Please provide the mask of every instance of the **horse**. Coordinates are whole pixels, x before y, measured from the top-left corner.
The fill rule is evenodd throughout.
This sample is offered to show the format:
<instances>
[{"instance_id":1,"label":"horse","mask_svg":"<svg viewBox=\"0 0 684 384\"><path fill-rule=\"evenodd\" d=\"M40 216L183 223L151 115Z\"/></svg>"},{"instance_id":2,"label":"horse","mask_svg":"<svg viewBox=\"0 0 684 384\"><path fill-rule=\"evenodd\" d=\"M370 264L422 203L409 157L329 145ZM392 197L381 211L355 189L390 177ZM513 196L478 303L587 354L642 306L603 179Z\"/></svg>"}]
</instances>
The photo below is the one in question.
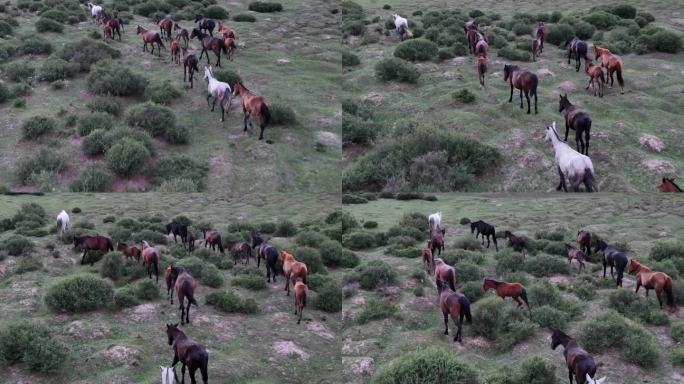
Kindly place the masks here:
<instances>
[{"instance_id":1,"label":"horse","mask_svg":"<svg viewBox=\"0 0 684 384\"><path fill-rule=\"evenodd\" d=\"M537 62L536 61L536 57L541 55L541 54L543 50L543 38L542 38L537 37L532 43L532 49L533 61Z\"/></svg>"},{"instance_id":2,"label":"horse","mask_svg":"<svg viewBox=\"0 0 684 384\"><path fill-rule=\"evenodd\" d=\"M570 181L571 186L575 192L579 192L579 184L584 183L587 192L598 191L594 174L593 163L589 157L578 152L573 149L559 138L554 120L552 126L547 127L547 132L545 137L545 141L552 144L555 154L555 160L560 180L559 184L556 189L558 192L561 188L567 193L566 178Z\"/></svg>"},{"instance_id":3,"label":"horse","mask_svg":"<svg viewBox=\"0 0 684 384\"><path fill-rule=\"evenodd\" d=\"M193 29L190 35L190 39L197 38L201 45L202 49L199 59L201 60L202 56L206 53L207 64L210 64L208 50L213 51L217 57L216 66L221 67L220 60L221 56L220 55L222 50L227 56L227 48L223 39L218 38L202 33L198 28L193 28Z\"/></svg>"},{"instance_id":4,"label":"horse","mask_svg":"<svg viewBox=\"0 0 684 384\"><path fill-rule=\"evenodd\" d=\"M623 64L622 59L618 56L611 53L609 49L594 46L596 61L600 58L602 63L602 67L606 67L608 76L610 80L610 87L612 88L614 81L613 74L617 74L617 79L621 90L620 93L624 95L624 81L622 76Z\"/></svg>"},{"instance_id":5,"label":"horse","mask_svg":"<svg viewBox=\"0 0 684 384\"><path fill-rule=\"evenodd\" d=\"M579 230L577 234L577 241L580 247L580 249L584 254L588 256L591 254L591 250L592 238L593 236L591 232L583 230Z\"/></svg>"},{"instance_id":6,"label":"horse","mask_svg":"<svg viewBox=\"0 0 684 384\"><path fill-rule=\"evenodd\" d=\"M154 21L159 25L160 31L161 36L169 40L171 39L171 32L174 25L173 20L169 16L163 17L159 16L155 16Z\"/></svg>"},{"instance_id":7,"label":"horse","mask_svg":"<svg viewBox=\"0 0 684 384\"><path fill-rule=\"evenodd\" d=\"M539 52L541 53L544 47L544 43L545 39L548 34L548 30L545 25L543 21L539 21L535 33L536 40L539 40L540 42Z\"/></svg>"},{"instance_id":8,"label":"horse","mask_svg":"<svg viewBox=\"0 0 684 384\"><path fill-rule=\"evenodd\" d=\"M251 249L250 245L246 242L232 241L228 239L227 244L229 251L233 255L234 259L234 264L237 265L239 258L243 260L245 264L249 264L249 259L251 256Z\"/></svg>"},{"instance_id":9,"label":"horse","mask_svg":"<svg viewBox=\"0 0 684 384\"><path fill-rule=\"evenodd\" d=\"M291 295L290 294L290 279L292 281L293 286L296 282L300 278L305 285L307 281L308 270L306 264L295 260L294 256L290 254L285 251L281 251L280 254L280 258L279 258L282 263L282 267L285 277L286 282L284 290L288 291L287 292L287 296Z\"/></svg>"},{"instance_id":10,"label":"horse","mask_svg":"<svg viewBox=\"0 0 684 384\"><path fill-rule=\"evenodd\" d=\"M227 57L231 62L235 51L237 50L237 47L235 43L235 39L231 37L224 37L224 43L226 47L226 53Z\"/></svg>"},{"instance_id":11,"label":"horse","mask_svg":"<svg viewBox=\"0 0 684 384\"><path fill-rule=\"evenodd\" d=\"M672 192L683 192L681 188L674 182L674 178L662 178L662 183L658 186L658 190L665 193Z\"/></svg>"},{"instance_id":12,"label":"horse","mask_svg":"<svg viewBox=\"0 0 684 384\"><path fill-rule=\"evenodd\" d=\"M224 38L231 38L236 39L236 35L234 30L230 28L225 26L222 21L218 21L218 31L222 34Z\"/></svg>"},{"instance_id":13,"label":"horse","mask_svg":"<svg viewBox=\"0 0 684 384\"><path fill-rule=\"evenodd\" d=\"M211 106L211 110L213 113L217 100L221 100L222 112L222 117L221 121L224 121L224 114L225 110L223 106L223 100L228 92L228 94L232 95L232 91L229 84L218 80L214 77L212 68L210 65L209 67L205 66L204 71L204 77L207 81L207 95L206 99L209 107L209 105ZM213 97L213 103L214 104L209 104L209 99Z\"/></svg>"},{"instance_id":14,"label":"horse","mask_svg":"<svg viewBox=\"0 0 684 384\"><path fill-rule=\"evenodd\" d=\"M150 246L146 240L142 240L141 247L142 248L141 253L143 261L143 265L147 267L147 271L150 279L152 278L152 267L154 264L154 271L156 278L156 282L158 285L159 271L160 253L157 248Z\"/></svg>"},{"instance_id":15,"label":"horse","mask_svg":"<svg viewBox=\"0 0 684 384\"><path fill-rule=\"evenodd\" d=\"M476 239L481 235L482 237L482 245L484 245L485 236L487 240L487 249L490 245L490 235L492 238L493 243L494 241L496 251L498 252L498 246L496 238L495 227L481 220L475 222L471 222L471 234L477 230Z\"/></svg>"},{"instance_id":16,"label":"horse","mask_svg":"<svg viewBox=\"0 0 684 384\"><path fill-rule=\"evenodd\" d=\"M452 291L456 292L456 274L455 269L451 266L447 264L440 258L434 258L432 264L434 272L436 282L440 280L447 283Z\"/></svg>"},{"instance_id":17,"label":"horse","mask_svg":"<svg viewBox=\"0 0 684 384\"><path fill-rule=\"evenodd\" d=\"M178 329L178 324L166 324L167 329L168 343L174 349L174 358L171 367L174 367L180 361L182 365L181 371L182 373L182 378L181 382L184 383L186 365L189 370L189 375L191 380L191 384L196 384L195 373L198 368L200 370L202 378L204 384L208 384L208 360L209 356L205 347L185 335L182 331ZM174 369L174 377L177 382L177 380Z\"/></svg>"},{"instance_id":18,"label":"horse","mask_svg":"<svg viewBox=\"0 0 684 384\"><path fill-rule=\"evenodd\" d=\"M241 96L244 119L244 131L247 131L247 122L250 116L253 116L260 127L260 134L258 140L262 140L263 136L264 130L271 120L271 115L266 103L266 99L263 97L255 95L250 91L240 82L235 84L233 92L233 96ZM250 128L252 124L250 120Z\"/></svg>"},{"instance_id":19,"label":"horse","mask_svg":"<svg viewBox=\"0 0 684 384\"><path fill-rule=\"evenodd\" d=\"M204 243L205 249L209 244L210 250L215 251L217 246L221 254L225 253L224 250L221 237L219 232L215 230L207 228L203 228L202 231L205 244Z\"/></svg>"},{"instance_id":20,"label":"horse","mask_svg":"<svg viewBox=\"0 0 684 384\"><path fill-rule=\"evenodd\" d=\"M526 243L525 238L517 236L513 234L507 229L504 233L504 239L507 239L509 241L509 245L516 250L520 250L523 256L526 256L526 252L527 247Z\"/></svg>"},{"instance_id":21,"label":"horse","mask_svg":"<svg viewBox=\"0 0 684 384\"><path fill-rule=\"evenodd\" d=\"M572 128L576 133L576 145L577 149L580 153L588 156L590 133L592 121L588 113L580 110L569 101L567 94L564 96L560 94L559 107L559 112L564 113L566 130L565 135L565 140L567 143L569 131ZM584 139L583 141L582 134L584 132Z\"/></svg>"},{"instance_id":22,"label":"horse","mask_svg":"<svg viewBox=\"0 0 684 384\"><path fill-rule=\"evenodd\" d=\"M468 42L469 53L475 54L476 47L478 40L478 35L480 35L477 29L467 29L466 34L466 38Z\"/></svg>"},{"instance_id":23,"label":"horse","mask_svg":"<svg viewBox=\"0 0 684 384\"><path fill-rule=\"evenodd\" d=\"M93 21L99 22L100 20L101 15L104 10L103 6L93 4L89 2L87 4L91 12L91 21L95 20Z\"/></svg>"},{"instance_id":24,"label":"horse","mask_svg":"<svg viewBox=\"0 0 684 384\"><path fill-rule=\"evenodd\" d=\"M194 73L199 71L198 66L198 60L195 50L188 52L187 48L182 48L183 54L184 78L183 82L187 81L186 80L186 70L189 75L189 80L191 88L192 89L194 85Z\"/></svg>"},{"instance_id":25,"label":"horse","mask_svg":"<svg viewBox=\"0 0 684 384\"><path fill-rule=\"evenodd\" d=\"M603 97L604 93L605 83L605 78L604 73L602 67L595 65L591 60L587 60L585 71L590 79L588 84L585 89L589 89L591 85L594 91L594 96ZM596 85L594 85L594 81L596 81Z\"/></svg>"},{"instance_id":26,"label":"horse","mask_svg":"<svg viewBox=\"0 0 684 384\"><path fill-rule=\"evenodd\" d=\"M308 288L306 284L302 280L301 278L297 278L297 280L294 285L295 307L295 315L299 314L297 324L300 324L302 318L303 310L306 305L306 301L308 292Z\"/></svg>"},{"instance_id":27,"label":"horse","mask_svg":"<svg viewBox=\"0 0 684 384\"><path fill-rule=\"evenodd\" d=\"M427 245L427 247L422 250L422 254L421 254L424 266L427 272L430 274L432 273L433 265L433 260L431 248L431 242L432 241L428 240Z\"/></svg>"},{"instance_id":28,"label":"horse","mask_svg":"<svg viewBox=\"0 0 684 384\"><path fill-rule=\"evenodd\" d=\"M404 39L413 37L413 33L410 30L408 26L408 22L406 18L404 18L397 14L393 14L392 16L394 20L395 28L396 33L400 36L400 40L403 41Z\"/></svg>"},{"instance_id":29,"label":"horse","mask_svg":"<svg viewBox=\"0 0 684 384\"><path fill-rule=\"evenodd\" d=\"M103 40L106 40L107 37L110 37L112 39L114 39L113 31L111 27L108 25L103 23L101 26L102 31L103 35Z\"/></svg>"},{"instance_id":30,"label":"horse","mask_svg":"<svg viewBox=\"0 0 684 384\"><path fill-rule=\"evenodd\" d=\"M161 372L162 384L174 384L176 383L175 378L177 377L175 369L175 367L168 367L160 366Z\"/></svg>"},{"instance_id":31,"label":"horse","mask_svg":"<svg viewBox=\"0 0 684 384\"><path fill-rule=\"evenodd\" d=\"M604 241L599 238L596 242L595 249L596 252L601 251L603 256L602 258L603 270L603 277L606 278L606 272L607 266L610 266L610 270L611 278L614 278L613 271L615 267L617 274L616 285L622 287L622 280L624 271L628 263L628 259L624 252L619 251L614 247L609 245Z\"/></svg>"},{"instance_id":32,"label":"horse","mask_svg":"<svg viewBox=\"0 0 684 384\"><path fill-rule=\"evenodd\" d=\"M271 281L271 274L273 277L273 282L276 282L276 277L277 271L276 264L278 260L279 252L277 248L263 239L257 235L252 235L252 248L257 248L257 268L261 267L260 266L260 260L263 258L265 261L267 273L267 277L269 284Z\"/></svg>"},{"instance_id":33,"label":"horse","mask_svg":"<svg viewBox=\"0 0 684 384\"><path fill-rule=\"evenodd\" d=\"M59 235L61 236L68 230L69 226L69 220L70 222L69 216L65 210L62 210L57 216L56 221L56 225L59 231Z\"/></svg>"},{"instance_id":34,"label":"horse","mask_svg":"<svg viewBox=\"0 0 684 384\"><path fill-rule=\"evenodd\" d=\"M213 37L213 31L215 27L215 21L211 19L205 18L201 15L197 14L195 17L195 22L199 24L198 25L200 31L206 31L210 34L209 35Z\"/></svg>"},{"instance_id":35,"label":"horse","mask_svg":"<svg viewBox=\"0 0 684 384\"><path fill-rule=\"evenodd\" d=\"M636 288L635 293L637 293L642 285L646 291L646 297L648 297L649 290L654 289L660 306L662 308L661 294L664 291L666 295L666 302L672 311L674 311L675 307L672 278L664 272L655 272L646 266L633 259L629 260L629 269L631 273L636 273Z\"/></svg>"},{"instance_id":36,"label":"horse","mask_svg":"<svg viewBox=\"0 0 684 384\"><path fill-rule=\"evenodd\" d=\"M114 32L118 35L120 42L121 40L121 32L123 29L123 21L120 17L116 16L110 16L103 12L104 16L102 20L103 28L108 28L109 32L113 41L114 37Z\"/></svg>"},{"instance_id":37,"label":"horse","mask_svg":"<svg viewBox=\"0 0 684 384\"><path fill-rule=\"evenodd\" d=\"M475 46L475 50L474 54L477 56L483 56L486 58L488 55L489 46L488 45L488 40L484 34L478 33L477 36L477 41Z\"/></svg>"},{"instance_id":38,"label":"horse","mask_svg":"<svg viewBox=\"0 0 684 384\"><path fill-rule=\"evenodd\" d=\"M159 33L153 31L149 31L143 27L137 24L136 34L141 35L144 43L143 52L147 51L147 43L151 44L152 48L151 53L152 55L154 52L154 44L157 43L158 47L158 53L161 57L161 48L165 48Z\"/></svg>"},{"instance_id":39,"label":"horse","mask_svg":"<svg viewBox=\"0 0 684 384\"><path fill-rule=\"evenodd\" d=\"M578 384L602 383L606 378L604 377L595 381L593 380L597 367L591 355L579 346L576 340L556 328L552 329L551 346L552 350L556 349L558 345L563 345L564 349L564 355L568 371L568 376L571 384L573 383L573 374Z\"/></svg>"},{"instance_id":40,"label":"horse","mask_svg":"<svg viewBox=\"0 0 684 384\"><path fill-rule=\"evenodd\" d=\"M470 20L465 23L463 28L466 35L467 36L468 31L471 30L478 31L479 27L478 22L475 20Z\"/></svg>"},{"instance_id":41,"label":"horse","mask_svg":"<svg viewBox=\"0 0 684 384\"><path fill-rule=\"evenodd\" d=\"M182 243L184 243L187 241L188 231L187 226L178 222L172 221L166 225L166 235L173 234L174 243L177 243L177 237L175 236L180 236Z\"/></svg>"},{"instance_id":42,"label":"horse","mask_svg":"<svg viewBox=\"0 0 684 384\"><path fill-rule=\"evenodd\" d=\"M82 256L81 265L85 264L84 263L85 257L88 252L92 250L97 250L103 253L114 250L111 239L103 236L98 235L92 236L84 235L82 236L74 236L73 241L74 247L81 247L84 251ZM94 265L94 261L91 259L91 266Z\"/></svg>"},{"instance_id":43,"label":"horse","mask_svg":"<svg viewBox=\"0 0 684 384\"><path fill-rule=\"evenodd\" d=\"M181 49L179 42L175 38L170 39L171 55L172 61L179 65L180 63L180 59Z\"/></svg>"},{"instance_id":44,"label":"horse","mask_svg":"<svg viewBox=\"0 0 684 384\"><path fill-rule=\"evenodd\" d=\"M130 258L132 259L134 258L139 262L141 258L142 254L141 250L134 245L129 246L125 243L119 242L117 242L116 247L117 250L123 253L126 257L126 258Z\"/></svg>"},{"instance_id":45,"label":"horse","mask_svg":"<svg viewBox=\"0 0 684 384\"><path fill-rule=\"evenodd\" d=\"M179 309L181 309L181 324L188 323L190 323L189 317L190 307L193 303L197 308L198 304L194 297L194 295L197 285L195 280L188 272L181 268L175 272L177 272L175 280L174 286L180 305ZM185 298L189 299L188 300L187 308L184 307ZM172 268L172 274L173 272L173 266Z\"/></svg>"},{"instance_id":46,"label":"horse","mask_svg":"<svg viewBox=\"0 0 684 384\"><path fill-rule=\"evenodd\" d=\"M465 318L468 323L472 323L472 316L470 310L470 303L466 296L460 293L449 291L442 280L437 280L437 287L440 305L444 318L445 330L444 334L448 336L448 318L450 314L456 326L457 330L453 340L454 342L458 341L462 343L462 326Z\"/></svg>"},{"instance_id":47,"label":"horse","mask_svg":"<svg viewBox=\"0 0 684 384\"><path fill-rule=\"evenodd\" d=\"M566 243L565 248L567 253L568 261L569 265L571 265L573 259L577 260L579 267L579 273L585 266L584 262L587 258L586 254L579 249L575 247L570 244Z\"/></svg>"},{"instance_id":48,"label":"horse","mask_svg":"<svg viewBox=\"0 0 684 384\"><path fill-rule=\"evenodd\" d=\"M185 44L185 48L189 47L188 46L189 40L189 32L187 29L183 28L178 24L174 22L174 30L176 33L176 37L174 38L180 42L181 38L183 40Z\"/></svg>"},{"instance_id":49,"label":"horse","mask_svg":"<svg viewBox=\"0 0 684 384\"><path fill-rule=\"evenodd\" d=\"M195 236L192 231L189 231L188 233L187 240L188 248L188 252L192 253L194 250L195 240L196 240Z\"/></svg>"},{"instance_id":50,"label":"horse","mask_svg":"<svg viewBox=\"0 0 684 384\"><path fill-rule=\"evenodd\" d=\"M530 107L530 96L534 96L535 106L535 114L537 114L537 88L539 81L537 75L528 71L521 69L516 65L504 65L504 81L510 81L510 95L509 102L512 102L514 88L520 89L520 108L523 109L523 93L524 91L528 106L527 114L531 114Z\"/></svg>"},{"instance_id":51,"label":"horse","mask_svg":"<svg viewBox=\"0 0 684 384\"><path fill-rule=\"evenodd\" d=\"M485 85L485 77L487 70L487 68L488 60L486 56L479 56L476 65L478 76L480 83L484 88Z\"/></svg>"},{"instance_id":52,"label":"horse","mask_svg":"<svg viewBox=\"0 0 684 384\"><path fill-rule=\"evenodd\" d=\"M430 230L431 231L437 228L441 227L441 223L442 213L440 212L435 212L437 213L430 214L428 217L428 223Z\"/></svg>"},{"instance_id":53,"label":"horse","mask_svg":"<svg viewBox=\"0 0 684 384\"><path fill-rule=\"evenodd\" d=\"M522 307L524 302L531 314L531 310L528 301L526 288L521 284L516 282L512 283L485 278L483 282L483 292L486 293L489 289L493 289L499 297L505 300L506 297L511 297L518 303L518 307Z\"/></svg>"},{"instance_id":54,"label":"horse","mask_svg":"<svg viewBox=\"0 0 684 384\"><path fill-rule=\"evenodd\" d=\"M164 279L166 283L167 291L167 298L170 298L170 304L173 305L173 291L175 284L176 279L182 267L176 267L169 265L165 270L164 275Z\"/></svg>"},{"instance_id":55,"label":"horse","mask_svg":"<svg viewBox=\"0 0 684 384\"><path fill-rule=\"evenodd\" d=\"M431 237L430 241L431 247L431 251L432 255L436 255L441 256L441 251L443 251L445 247L444 244L445 229L441 229L437 226L431 233Z\"/></svg>"},{"instance_id":56,"label":"horse","mask_svg":"<svg viewBox=\"0 0 684 384\"><path fill-rule=\"evenodd\" d=\"M569 47L568 54L568 64L570 64L570 60L574 52L575 55L576 63L576 71L579 72L581 65L581 58L585 58L585 68L588 60L589 60L587 54L588 47L586 43L582 40L574 36L567 36L563 47Z\"/></svg>"}]
</instances>

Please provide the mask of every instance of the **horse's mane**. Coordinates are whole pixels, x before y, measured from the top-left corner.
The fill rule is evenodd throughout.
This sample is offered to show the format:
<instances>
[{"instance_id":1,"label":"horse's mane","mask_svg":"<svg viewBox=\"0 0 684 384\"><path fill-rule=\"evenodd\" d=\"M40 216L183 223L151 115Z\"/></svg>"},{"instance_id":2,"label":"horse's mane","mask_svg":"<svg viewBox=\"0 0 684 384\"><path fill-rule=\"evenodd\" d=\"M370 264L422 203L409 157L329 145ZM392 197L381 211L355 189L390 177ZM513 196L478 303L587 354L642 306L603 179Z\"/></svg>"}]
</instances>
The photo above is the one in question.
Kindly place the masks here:
<instances>
[{"instance_id":1,"label":"horse's mane","mask_svg":"<svg viewBox=\"0 0 684 384\"><path fill-rule=\"evenodd\" d=\"M483 280L492 282L495 286L499 286L502 282L491 278L486 278Z\"/></svg>"},{"instance_id":2,"label":"horse's mane","mask_svg":"<svg viewBox=\"0 0 684 384\"><path fill-rule=\"evenodd\" d=\"M683 191L674 181L674 179L669 179L665 178L664 177L663 182L668 182L674 186L679 192L683 192Z\"/></svg>"},{"instance_id":3,"label":"horse's mane","mask_svg":"<svg viewBox=\"0 0 684 384\"><path fill-rule=\"evenodd\" d=\"M237 82L237 84L239 84L245 91L250 92L252 92L241 82Z\"/></svg>"}]
</instances>

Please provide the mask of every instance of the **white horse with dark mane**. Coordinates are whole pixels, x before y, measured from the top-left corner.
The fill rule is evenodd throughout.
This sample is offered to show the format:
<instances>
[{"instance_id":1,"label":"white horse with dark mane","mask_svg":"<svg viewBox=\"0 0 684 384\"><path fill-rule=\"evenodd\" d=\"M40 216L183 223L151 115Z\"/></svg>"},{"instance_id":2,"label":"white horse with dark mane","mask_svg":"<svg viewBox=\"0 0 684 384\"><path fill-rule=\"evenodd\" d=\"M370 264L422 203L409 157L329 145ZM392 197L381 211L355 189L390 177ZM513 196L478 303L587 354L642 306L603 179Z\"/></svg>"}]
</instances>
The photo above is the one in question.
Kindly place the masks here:
<instances>
[{"instance_id":1,"label":"white horse with dark mane","mask_svg":"<svg viewBox=\"0 0 684 384\"><path fill-rule=\"evenodd\" d=\"M204 66L204 79L206 79L208 83L207 94L207 102L213 112L217 101L221 101L221 106L224 107L225 102L229 106L232 99L232 90L229 84L218 80L214 77L213 72L211 66ZM209 100L212 96L214 99L212 104L209 103ZM228 98L228 100L224 100L224 96Z\"/></svg>"},{"instance_id":2,"label":"white horse with dark mane","mask_svg":"<svg viewBox=\"0 0 684 384\"><path fill-rule=\"evenodd\" d=\"M392 17L394 18L395 30L402 40L405 38L409 38L414 37L408 26L408 22L406 18L404 18L397 14L393 14Z\"/></svg>"},{"instance_id":3,"label":"white horse with dark mane","mask_svg":"<svg viewBox=\"0 0 684 384\"><path fill-rule=\"evenodd\" d=\"M430 215L429 214L428 221L431 234L433 230L437 228L441 228L441 224L442 214L441 212L437 212Z\"/></svg>"},{"instance_id":4,"label":"white horse with dark mane","mask_svg":"<svg viewBox=\"0 0 684 384\"><path fill-rule=\"evenodd\" d=\"M557 133L555 120L552 125L546 128L546 134L545 141L552 144L555 152L555 161L559 174L560 182L556 190L562 189L567 193L566 178L569 182L575 192L579 192L579 184L584 183L587 192L597 192L598 190L594 174L593 164L590 158L578 152L561 140Z\"/></svg>"},{"instance_id":5,"label":"white horse with dark mane","mask_svg":"<svg viewBox=\"0 0 684 384\"><path fill-rule=\"evenodd\" d=\"M102 6L98 5L88 2L87 4L91 12L91 18L96 21L99 22L101 19L103 15L104 9Z\"/></svg>"},{"instance_id":6,"label":"white horse with dark mane","mask_svg":"<svg viewBox=\"0 0 684 384\"><path fill-rule=\"evenodd\" d=\"M62 210L57 216L57 226L59 230L60 234L60 237L69 227L69 216L66 212L66 211Z\"/></svg>"}]
</instances>

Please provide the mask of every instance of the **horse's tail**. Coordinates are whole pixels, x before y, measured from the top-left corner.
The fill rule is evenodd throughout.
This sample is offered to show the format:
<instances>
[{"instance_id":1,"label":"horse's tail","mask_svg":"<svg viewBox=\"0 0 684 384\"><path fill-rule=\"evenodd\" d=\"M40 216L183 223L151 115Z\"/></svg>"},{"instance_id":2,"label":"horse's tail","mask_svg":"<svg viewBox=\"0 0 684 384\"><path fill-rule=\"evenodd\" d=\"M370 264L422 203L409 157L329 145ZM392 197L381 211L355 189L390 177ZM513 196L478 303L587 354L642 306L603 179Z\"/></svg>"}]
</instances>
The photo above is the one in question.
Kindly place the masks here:
<instances>
[{"instance_id":1,"label":"horse's tail","mask_svg":"<svg viewBox=\"0 0 684 384\"><path fill-rule=\"evenodd\" d=\"M525 288L522 288L520 296L527 306L529 310L529 304L527 296L527 292Z\"/></svg>"},{"instance_id":2,"label":"horse's tail","mask_svg":"<svg viewBox=\"0 0 684 384\"><path fill-rule=\"evenodd\" d=\"M263 124L263 126L267 126L270 123L271 119L271 115L266 103L262 103L259 112L261 116Z\"/></svg>"},{"instance_id":3,"label":"horse's tail","mask_svg":"<svg viewBox=\"0 0 684 384\"><path fill-rule=\"evenodd\" d=\"M107 247L108 251L113 251L114 249L111 239L107 239Z\"/></svg>"},{"instance_id":4,"label":"horse's tail","mask_svg":"<svg viewBox=\"0 0 684 384\"><path fill-rule=\"evenodd\" d=\"M163 45L162 39L160 35L158 35L157 38L158 38L157 41L160 46L165 49L166 49L164 43Z\"/></svg>"},{"instance_id":5,"label":"horse's tail","mask_svg":"<svg viewBox=\"0 0 684 384\"><path fill-rule=\"evenodd\" d=\"M456 290L456 279L454 270L452 270L448 273L450 274L449 281L450 288L455 292Z\"/></svg>"},{"instance_id":6,"label":"horse's tail","mask_svg":"<svg viewBox=\"0 0 684 384\"><path fill-rule=\"evenodd\" d=\"M472 322L472 317L470 309L470 303L466 296L460 296L459 299L459 304L461 308L461 312L464 314L467 322L470 323Z\"/></svg>"},{"instance_id":7,"label":"horse's tail","mask_svg":"<svg viewBox=\"0 0 684 384\"><path fill-rule=\"evenodd\" d=\"M200 364L200 369L202 377L203 382L206 383L208 382L208 355L205 351L202 357L202 360Z\"/></svg>"},{"instance_id":8,"label":"horse's tail","mask_svg":"<svg viewBox=\"0 0 684 384\"><path fill-rule=\"evenodd\" d=\"M196 305L194 306L198 306L198 304L195 298L194 297L194 293L190 283L187 279L185 280L184 280L182 285L185 296L187 297L190 303Z\"/></svg>"},{"instance_id":9,"label":"horse's tail","mask_svg":"<svg viewBox=\"0 0 684 384\"><path fill-rule=\"evenodd\" d=\"M671 278L665 281L664 289L666 294L666 299L667 305L674 309L675 304L674 299L674 298L672 282Z\"/></svg>"},{"instance_id":10,"label":"horse's tail","mask_svg":"<svg viewBox=\"0 0 684 384\"><path fill-rule=\"evenodd\" d=\"M224 247L223 247L221 239L219 238L218 246L221 253L224 253Z\"/></svg>"},{"instance_id":11,"label":"horse's tail","mask_svg":"<svg viewBox=\"0 0 684 384\"><path fill-rule=\"evenodd\" d=\"M616 72L618 83L621 86L619 87L624 87L624 81L622 75L622 65L619 65L617 68Z\"/></svg>"},{"instance_id":12,"label":"horse's tail","mask_svg":"<svg viewBox=\"0 0 684 384\"><path fill-rule=\"evenodd\" d=\"M588 192L598 192L598 189L596 181L593 172L593 170L589 168L585 168L585 171L584 182Z\"/></svg>"}]
</instances>

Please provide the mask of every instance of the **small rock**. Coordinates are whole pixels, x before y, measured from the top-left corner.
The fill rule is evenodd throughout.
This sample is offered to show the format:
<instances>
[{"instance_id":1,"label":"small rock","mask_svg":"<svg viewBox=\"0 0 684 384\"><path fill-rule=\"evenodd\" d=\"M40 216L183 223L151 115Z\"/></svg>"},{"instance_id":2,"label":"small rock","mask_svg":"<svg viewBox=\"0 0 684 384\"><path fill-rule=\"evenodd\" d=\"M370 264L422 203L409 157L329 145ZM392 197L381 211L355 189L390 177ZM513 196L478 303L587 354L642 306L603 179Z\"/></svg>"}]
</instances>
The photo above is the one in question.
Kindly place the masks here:
<instances>
[{"instance_id":1,"label":"small rock","mask_svg":"<svg viewBox=\"0 0 684 384\"><path fill-rule=\"evenodd\" d=\"M129 347L118 345L110 345L105 351L105 356L111 360L115 363L120 364L125 364L128 366L141 366L141 353L136 349Z\"/></svg>"},{"instance_id":2,"label":"small rock","mask_svg":"<svg viewBox=\"0 0 684 384\"><path fill-rule=\"evenodd\" d=\"M364 96L362 100L366 101L367 100L372 102L375 106L379 106L383 104L384 98L382 95L376 92L370 92Z\"/></svg>"},{"instance_id":3,"label":"small rock","mask_svg":"<svg viewBox=\"0 0 684 384\"><path fill-rule=\"evenodd\" d=\"M577 89L577 87L573 82L569 81L563 81L565 82L561 82L558 87L559 88L566 91L573 91Z\"/></svg>"},{"instance_id":4,"label":"small rock","mask_svg":"<svg viewBox=\"0 0 684 384\"><path fill-rule=\"evenodd\" d=\"M641 146L648 148L657 152L660 152L665 149L665 145L662 140L655 136L646 134L639 137L639 142Z\"/></svg>"},{"instance_id":5,"label":"small rock","mask_svg":"<svg viewBox=\"0 0 684 384\"><path fill-rule=\"evenodd\" d=\"M343 357L343 368L346 375L354 376L369 375L373 373L374 369L374 362L373 358L369 357Z\"/></svg>"},{"instance_id":6,"label":"small rock","mask_svg":"<svg viewBox=\"0 0 684 384\"><path fill-rule=\"evenodd\" d=\"M667 161L663 160L655 159L645 160L640 163L649 170L657 173L661 175L673 175L677 172L673 164Z\"/></svg>"},{"instance_id":7,"label":"small rock","mask_svg":"<svg viewBox=\"0 0 684 384\"><path fill-rule=\"evenodd\" d=\"M334 147L338 147L341 145L341 141L340 136L332 132L322 131L317 131L316 136L317 140L326 145Z\"/></svg>"},{"instance_id":8,"label":"small rock","mask_svg":"<svg viewBox=\"0 0 684 384\"><path fill-rule=\"evenodd\" d=\"M277 59L276 62L279 65L284 65L289 64L292 62L288 59L284 59L284 58L282 59Z\"/></svg>"},{"instance_id":9,"label":"small rock","mask_svg":"<svg viewBox=\"0 0 684 384\"><path fill-rule=\"evenodd\" d=\"M273 343L273 347L276 351L278 353L285 356L296 356L303 360L308 360L309 354L304 351L298 346L294 343L290 341L281 341Z\"/></svg>"},{"instance_id":10,"label":"small rock","mask_svg":"<svg viewBox=\"0 0 684 384\"><path fill-rule=\"evenodd\" d=\"M556 75L547 68L539 68L541 69L537 70L537 73L539 76L552 77Z\"/></svg>"}]
</instances>

